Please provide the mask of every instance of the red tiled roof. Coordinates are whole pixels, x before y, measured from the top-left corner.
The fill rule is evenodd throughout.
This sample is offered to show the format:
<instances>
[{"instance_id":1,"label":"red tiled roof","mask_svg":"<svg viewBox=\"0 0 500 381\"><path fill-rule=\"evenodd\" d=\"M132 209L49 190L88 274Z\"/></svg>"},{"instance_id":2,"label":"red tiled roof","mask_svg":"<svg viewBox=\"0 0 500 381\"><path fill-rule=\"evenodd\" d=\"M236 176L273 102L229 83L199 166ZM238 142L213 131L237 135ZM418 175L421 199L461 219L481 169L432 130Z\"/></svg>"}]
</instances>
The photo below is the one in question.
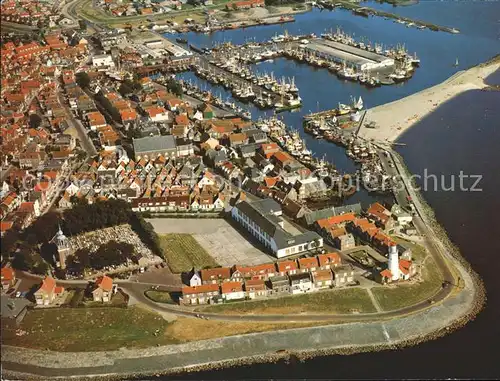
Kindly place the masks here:
<instances>
[{"instance_id":1,"label":"red tiled roof","mask_svg":"<svg viewBox=\"0 0 500 381\"><path fill-rule=\"evenodd\" d=\"M241 282L224 282L223 284L222 282L221 288L222 294L225 294L233 292L239 292L243 290Z\"/></svg>"},{"instance_id":2,"label":"red tiled roof","mask_svg":"<svg viewBox=\"0 0 500 381\"><path fill-rule=\"evenodd\" d=\"M315 257L311 257L313 258L301 258L298 260L299 268L302 269L309 269L318 266L318 259Z\"/></svg>"},{"instance_id":3,"label":"red tiled roof","mask_svg":"<svg viewBox=\"0 0 500 381\"><path fill-rule=\"evenodd\" d=\"M113 286L113 279L107 276L102 276L96 279L96 286L104 290L105 291L111 291Z\"/></svg>"},{"instance_id":4,"label":"red tiled roof","mask_svg":"<svg viewBox=\"0 0 500 381\"><path fill-rule=\"evenodd\" d=\"M295 261L291 260L289 261L287 261L277 262L277 265L279 272L286 272L294 270L297 270L297 265Z\"/></svg>"},{"instance_id":5,"label":"red tiled roof","mask_svg":"<svg viewBox=\"0 0 500 381\"><path fill-rule=\"evenodd\" d=\"M207 281L217 279L229 279L231 274L230 268L226 267L221 267L223 268L217 268L205 269L201 270L201 275L202 281Z\"/></svg>"},{"instance_id":6,"label":"red tiled roof","mask_svg":"<svg viewBox=\"0 0 500 381\"><path fill-rule=\"evenodd\" d=\"M54 279L54 278L47 276L42 282L42 283L39 289L47 293L52 293L54 290L56 286L56 282Z\"/></svg>"},{"instance_id":7,"label":"red tiled roof","mask_svg":"<svg viewBox=\"0 0 500 381\"><path fill-rule=\"evenodd\" d=\"M1 280L4 281L10 281L14 279L15 278L15 274L13 269L10 267L2 267L1 270Z\"/></svg>"},{"instance_id":8,"label":"red tiled roof","mask_svg":"<svg viewBox=\"0 0 500 381\"><path fill-rule=\"evenodd\" d=\"M245 287L248 292L249 288L254 289L265 289L265 281L260 279L253 279L251 280L247 280L245 283Z\"/></svg>"},{"instance_id":9,"label":"red tiled roof","mask_svg":"<svg viewBox=\"0 0 500 381\"><path fill-rule=\"evenodd\" d=\"M321 254L317 256L320 266L323 266L329 264L340 264L341 262L341 258L339 254L335 252L330 252L332 253Z\"/></svg>"},{"instance_id":10,"label":"red tiled roof","mask_svg":"<svg viewBox=\"0 0 500 381\"><path fill-rule=\"evenodd\" d=\"M328 270L319 270L312 273L314 281L320 281L331 280L333 275L331 271L327 269Z\"/></svg>"},{"instance_id":11,"label":"red tiled roof","mask_svg":"<svg viewBox=\"0 0 500 381\"><path fill-rule=\"evenodd\" d=\"M5 232L11 229L13 225L13 222L11 221L1 221L0 224L0 230L1 232Z\"/></svg>"},{"instance_id":12,"label":"red tiled roof","mask_svg":"<svg viewBox=\"0 0 500 381\"><path fill-rule=\"evenodd\" d=\"M190 294L198 294L212 292L218 292L220 287L216 284L205 284L207 285L203 285L192 287L186 286L182 287L182 293L183 295Z\"/></svg>"}]
</instances>

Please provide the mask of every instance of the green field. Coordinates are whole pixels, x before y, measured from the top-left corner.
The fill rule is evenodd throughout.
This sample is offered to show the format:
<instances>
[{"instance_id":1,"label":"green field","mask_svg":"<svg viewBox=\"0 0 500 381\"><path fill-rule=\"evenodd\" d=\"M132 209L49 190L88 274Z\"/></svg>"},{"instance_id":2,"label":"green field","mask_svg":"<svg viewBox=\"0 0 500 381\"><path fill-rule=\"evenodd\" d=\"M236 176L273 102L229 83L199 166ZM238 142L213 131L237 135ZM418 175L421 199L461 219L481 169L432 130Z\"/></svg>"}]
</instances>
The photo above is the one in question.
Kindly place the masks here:
<instances>
[{"instance_id":1,"label":"green field","mask_svg":"<svg viewBox=\"0 0 500 381\"><path fill-rule=\"evenodd\" d=\"M170 268L173 273L177 273L190 271L193 267L196 269L200 269L208 267L218 267L217 263L195 239L189 234L164 234L160 236L160 246Z\"/></svg>"},{"instance_id":2,"label":"green field","mask_svg":"<svg viewBox=\"0 0 500 381\"><path fill-rule=\"evenodd\" d=\"M413 305L424 300L431 298L442 286L443 278L433 259L429 258L425 263L422 272L423 281L416 284L399 284L393 287L389 286L372 288L372 293L377 300L381 308L386 311L399 309L404 307Z\"/></svg>"},{"instance_id":3,"label":"green field","mask_svg":"<svg viewBox=\"0 0 500 381\"><path fill-rule=\"evenodd\" d=\"M205 312L211 312L235 314L255 313L272 314L277 314L281 313L285 314L310 313L350 313L356 311L362 313L366 313L377 312L366 290L359 288L346 288L299 295L254 301L236 302L211 306L199 309Z\"/></svg>"},{"instance_id":4,"label":"green field","mask_svg":"<svg viewBox=\"0 0 500 381\"><path fill-rule=\"evenodd\" d=\"M12 345L58 351L100 351L113 350L123 347L144 347L177 343L179 341L164 333L170 324L157 314L138 307L124 308L105 307L97 308L60 308L40 309L29 311L18 328L27 333L20 336L15 336L15 330L2 327L2 344Z\"/></svg>"},{"instance_id":5,"label":"green field","mask_svg":"<svg viewBox=\"0 0 500 381\"><path fill-rule=\"evenodd\" d=\"M173 304L177 304L172 298L171 294L169 292L163 291L158 291L150 290L145 292L146 297L156 302L161 303Z\"/></svg>"},{"instance_id":6,"label":"green field","mask_svg":"<svg viewBox=\"0 0 500 381\"><path fill-rule=\"evenodd\" d=\"M410 248L411 248L412 254L412 259L415 261L419 262L423 260L428 254L428 253L424 247L414 242L397 237L393 237L398 244L402 244Z\"/></svg>"}]
</instances>

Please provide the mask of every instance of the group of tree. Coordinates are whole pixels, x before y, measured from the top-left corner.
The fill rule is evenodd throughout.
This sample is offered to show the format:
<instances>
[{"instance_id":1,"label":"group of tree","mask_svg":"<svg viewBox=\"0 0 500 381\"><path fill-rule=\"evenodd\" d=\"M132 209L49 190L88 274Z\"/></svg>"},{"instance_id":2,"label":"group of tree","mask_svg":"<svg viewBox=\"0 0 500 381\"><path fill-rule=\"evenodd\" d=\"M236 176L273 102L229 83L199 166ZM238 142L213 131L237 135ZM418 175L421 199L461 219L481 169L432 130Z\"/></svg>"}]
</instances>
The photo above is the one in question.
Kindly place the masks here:
<instances>
[{"instance_id":1,"label":"group of tree","mask_svg":"<svg viewBox=\"0 0 500 381\"><path fill-rule=\"evenodd\" d=\"M91 251L86 248L79 249L74 254L67 257L66 264L68 271L74 274L83 274L86 269L94 269L101 270L106 267L115 266L126 264L128 260L131 260L137 264L137 258L135 254L133 245L123 242L118 242L113 240L101 245L96 251Z\"/></svg>"},{"instance_id":2,"label":"group of tree","mask_svg":"<svg viewBox=\"0 0 500 381\"><path fill-rule=\"evenodd\" d=\"M126 79L126 80L122 82L118 90L120 94L124 97L125 97L130 94L138 92L142 90L142 86L140 82L138 80L134 80Z\"/></svg>"},{"instance_id":3,"label":"group of tree","mask_svg":"<svg viewBox=\"0 0 500 381\"><path fill-rule=\"evenodd\" d=\"M82 202L73 206L73 208L65 210L63 214L63 222L64 229L68 234L72 235L127 223L129 222L133 213L129 204L122 200L110 199L112 200L100 201L90 204Z\"/></svg>"},{"instance_id":4,"label":"group of tree","mask_svg":"<svg viewBox=\"0 0 500 381\"><path fill-rule=\"evenodd\" d=\"M30 114L29 119L29 124L30 128L36 129L37 128L42 124L42 118L36 113L32 113L34 114Z\"/></svg>"},{"instance_id":5,"label":"group of tree","mask_svg":"<svg viewBox=\"0 0 500 381\"><path fill-rule=\"evenodd\" d=\"M17 269L30 272L41 275L46 273L49 269L49 265L33 247L27 244L20 244L17 248L14 256L12 260L12 266Z\"/></svg>"},{"instance_id":6,"label":"group of tree","mask_svg":"<svg viewBox=\"0 0 500 381\"><path fill-rule=\"evenodd\" d=\"M88 88L91 82L91 80L89 76L86 72L78 72L77 74L76 72L75 78L78 85L82 88Z\"/></svg>"},{"instance_id":7,"label":"group of tree","mask_svg":"<svg viewBox=\"0 0 500 381\"><path fill-rule=\"evenodd\" d=\"M14 268L39 273L46 273L49 264L54 265L57 258L57 249L54 244L50 243L60 226L65 235L69 236L123 224L129 224L143 242L157 255L162 255L159 243L159 238L152 225L141 216L131 210L130 204L122 200L111 199L88 204L84 201L80 201L62 213L48 212L37 219L27 228L21 232L14 229L9 230L2 238L1 253L3 259L11 259ZM107 244L102 246L95 253L91 253L86 249L77 250L68 260L67 267L75 268L76 272L82 272L84 268L93 268L100 269L104 267L124 263L128 259L134 260L133 247L128 244L111 241Z\"/></svg>"},{"instance_id":8,"label":"group of tree","mask_svg":"<svg viewBox=\"0 0 500 381\"><path fill-rule=\"evenodd\" d=\"M174 79L175 78L171 78L167 81L166 86L168 90L168 91L178 96L178 97L182 97L183 93L183 91L182 87L179 82Z\"/></svg>"}]
</instances>

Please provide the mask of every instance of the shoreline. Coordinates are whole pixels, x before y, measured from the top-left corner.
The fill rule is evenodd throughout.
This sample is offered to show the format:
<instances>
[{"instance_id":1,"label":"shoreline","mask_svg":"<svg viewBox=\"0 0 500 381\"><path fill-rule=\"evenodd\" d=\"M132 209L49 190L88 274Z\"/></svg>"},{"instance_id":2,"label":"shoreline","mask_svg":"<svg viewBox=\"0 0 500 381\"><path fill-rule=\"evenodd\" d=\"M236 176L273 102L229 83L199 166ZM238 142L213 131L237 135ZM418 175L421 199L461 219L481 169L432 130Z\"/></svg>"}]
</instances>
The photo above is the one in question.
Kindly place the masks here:
<instances>
[{"instance_id":1,"label":"shoreline","mask_svg":"<svg viewBox=\"0 0 500 381\"><path fill-rule=\"evenodd\" d=\"M123 379L123 377L141 377L187 373L260 363L283 361L301 361L314 357L340 354L345 355L357 353L399 349L439 338L460 328L475 317L483 308L486 298L484 286L479 276L461 255L458 249L450 240L443 227L436 221L433 211L423 198L421 192L416 192L422 205L422 212L428 221L428 226L446 249L444 259L453 263L453 267L462 277L471 290L459 290L437 305L413 314L396 318L392 322L375 320L368 323L352 323L294 329L233 336L225 338L205 340L197 342L138 350L144 354L141 358L131 356L135 350L123 349L107 353L101 352L84 352L76 353L47 351L5 346L2 355L3 375L25 379L39 379L44 377L33 373L8 370L10 364L17 364L18 368L28 370L35 367L31 362L35 363L42 358L46 358L45 362L52 365L47 367L55 373L64 370L72 372L73 368L67 365L77 364L81 357L88 366L84 367L88 373L74 376L70 373L45 376L51 378L83 380L94 379ZM276 349L276 344L265 346L260 354L250 354L238 357L238 350L255 349L255 345L279 334L285 337L298 332L306 332L309 341L304 343L311 346L307 348ZM373 336L373 343L353 342L345 344L326 345L313 347L321 338L317 332L337 332L349 336L363 325L373 327L369 331ZM199 350L206 350L211 351L215 348L226 348L230 353L223 359L209 358L197 363L161 369L153 367L167 367L174 363L179 356L192 354L194 359L199 359ZM474 69L483 69L500 64L498 56L489 62L466 71L457 73L444 82L421 92L445 85L454 85L459 78ZM399 337L400 329L404 332L408 329L403 322L421 319L424 325L409 326L417 332L409 333L406 337ZM444 315L434 319L435 326L427 325L430 315L439 313L441 308ZM129 371L123 362L132 362L138 361L137 371ZM149 360L155 358L150 370L140 362ZM400 155L393 152L401 163L404 171L410 174ZM112 369L123 369L123 373L106 371L108 365ZM244 341L242 348L234 348L239 340ZM454 317L448 312L454 308L459 310ZM390 339L384 338L383 332L389 331ZM167 356L165 360L160 356ZM163 355L158 353L165 351Z\"/></svg>"},{"instance_id":2,"label":"shoreline","mask_svg":"<svg viewBox=\"0 0 500 381\"><path fill-rule=\"evenodd\" d=\"M484 81L488 76L500 69L500 55L497 55L487 62L456 73L443 82L398 100L368 109L362 125L357 135L361 138L383 142L394 142L406 131L430 114L441 105L455 97L469 90L480 90L492 87ZM368 124L375 124L377 128L368 128Z\"/></svg>"},{"instance_id":3,"label":"shoreline","mask_svg":"<svg viewBox=\"0 0 500 381\"><path fill-rule=\"evenodd\" d=\"M351 323L312 327L239 335L182 344L136 350L123 349L106 352L59 352L4 346L2 353L3 374L22 379L67 379L71 375L72 379L81 380L136 378L164 375L172 375L254 364L296 360L301 361L318 356L341 355L399 349L439 338L460 328L475 317L481 311L485 301L484 287L478 276L470 267L460 253L454 250L450 255L458 261L457 269L470 289L464 289L435 306L420 312L389 321L375 321L367 323ZM227 350L226 356L212 353L214 349ZM290 335L291 342L282 339ZM137 370L127 369L126 363ZM51 364L45 367L34 364ZM147 361L154 362L149 367ZM74 364L81 364L77 369ZM298 348L293 348L295 342Z\"/></svg>"}]
</instances>

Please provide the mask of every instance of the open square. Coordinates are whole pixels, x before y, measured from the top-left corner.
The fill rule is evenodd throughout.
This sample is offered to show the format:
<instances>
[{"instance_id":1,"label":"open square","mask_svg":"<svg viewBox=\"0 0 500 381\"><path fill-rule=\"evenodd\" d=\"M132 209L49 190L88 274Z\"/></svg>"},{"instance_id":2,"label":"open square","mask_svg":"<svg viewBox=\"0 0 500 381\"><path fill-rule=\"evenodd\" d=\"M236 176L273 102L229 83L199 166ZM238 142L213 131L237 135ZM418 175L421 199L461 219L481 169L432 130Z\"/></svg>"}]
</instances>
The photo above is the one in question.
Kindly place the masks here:
<instances>
[{"instance_id":1,"label":"open square","mask_svg":"<svg viewBox=\"0 0 500 381\"><path fill-rule=\"evenodd\" d=\"M251 243L239 232L224 219L148 219L158 234L191 234L196 240L214 259L220 266L245 265L254 265L272 262L275 258L265 253Z\"/></svg>"}]
</instances>

